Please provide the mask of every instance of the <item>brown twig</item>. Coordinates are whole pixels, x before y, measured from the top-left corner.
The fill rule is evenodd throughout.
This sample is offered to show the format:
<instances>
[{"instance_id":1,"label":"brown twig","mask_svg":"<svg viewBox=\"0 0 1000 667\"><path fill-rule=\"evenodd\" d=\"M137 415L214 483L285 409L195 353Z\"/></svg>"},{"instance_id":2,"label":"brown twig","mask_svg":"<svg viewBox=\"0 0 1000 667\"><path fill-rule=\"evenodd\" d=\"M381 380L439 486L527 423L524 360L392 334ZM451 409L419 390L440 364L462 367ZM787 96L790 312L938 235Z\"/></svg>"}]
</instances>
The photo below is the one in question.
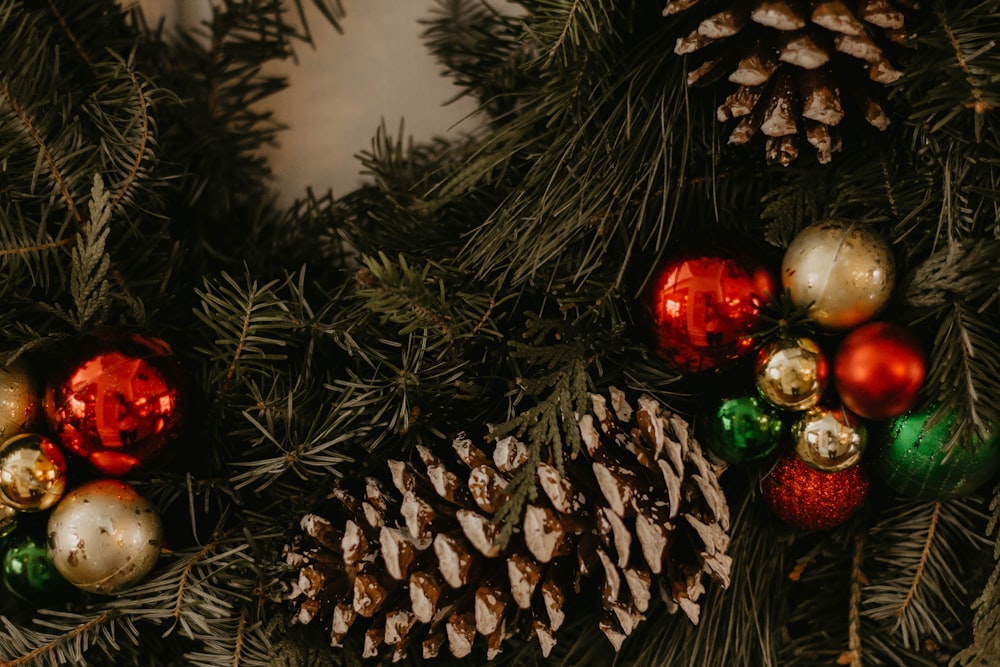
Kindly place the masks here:
<instances>
[{"instance_id":1,"label":"brown twig","mask_svg":"<svg viewBox=\"0 0 1000 667\"><path fill-rule=\"evenodd\" d=\"M44 161L48 166L50 172L63 198L77 222L83 224L83 218L78 209L53 155L44 139L21 104L12 94L6 81L0 81L0 95L6 98L12 111L20 121L40 150Z\"/></svg>"},{"instance_id":2,"label":"brown twig","mask_svg":"<svg viewBox=\"0 0 1000 667\"><path fill-rule=\"evenodd\" d=\"M79 636L99 625L109 620L117 614L109 610L90 620L76 627L47 644L38 647L28 653L10 661L0 661L0 667L18 667L31 664L36 660L53 651L59 646L73 641Z\"/></svg>"}]
</instances>

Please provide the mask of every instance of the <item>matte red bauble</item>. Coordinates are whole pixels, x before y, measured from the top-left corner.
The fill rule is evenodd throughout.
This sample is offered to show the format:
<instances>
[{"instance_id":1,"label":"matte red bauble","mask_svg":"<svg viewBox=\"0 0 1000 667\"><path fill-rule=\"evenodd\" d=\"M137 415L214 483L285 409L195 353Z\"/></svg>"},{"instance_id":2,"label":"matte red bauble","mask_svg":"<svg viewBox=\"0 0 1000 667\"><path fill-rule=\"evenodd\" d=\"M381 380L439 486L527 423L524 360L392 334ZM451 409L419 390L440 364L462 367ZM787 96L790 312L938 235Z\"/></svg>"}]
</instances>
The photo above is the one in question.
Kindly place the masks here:
<instances>
[{"instance_id":1,"label":"matte red bauble","mask_svg":"<svg viewBox=\"0 0 1000 667\"><path fill-rule=\"evenodd\" d=\"M654 282L650 305L658 355L678 371L691 374L715 370L753 350L752 335L758 326L760 310L768 295L773 294L775 282L771 274L763 266L725 254L709 252L686 254L670 260L659 269Z\"/></svg>"},{"instance_id":2,"label":"matte red bauble","mask_svg":"<svg viewBox=\"0 0 1000 667\"><path fill-rule=\"evenodd\" d=\"M45 414L55 435L66 450L89 461L94 468L107 475L124 476L160 458L166 453L167 445L179 437L188 420L190 409L190 389L167 344L157 338L132 332L106 331L88 339L63 371L48 382L44 399Z\"/></svg>"},{"instance_id":3,"label":"matte red bauble","mask_svg":"<svg viewBox=\"0 0 1000 667\"><path fill-rule=\"evenodd\" d=\"M824 472L811 467L797 457L792 451L784 456L761 482L762 494L772 510L781 520L797 528L805 530L826 530L842 524L863 506L869 487L869 473L863 463L839 472Z\"/></svg>"},{"instance_id":4,"label":"matte red bauble","mask_svg":"<svg viewBox=\"0 0 1000 667\"><path fill-rule=\"evenodd\" d=\"M843 339L837 351L834 362L834 375L835 385L843 403L849 410L867 419L884 420L903 414L915 404L926 373L926 365L921 343L914 333L905 326L887 322L874 322L857 327Z\"/></svg>"}]
</instances>

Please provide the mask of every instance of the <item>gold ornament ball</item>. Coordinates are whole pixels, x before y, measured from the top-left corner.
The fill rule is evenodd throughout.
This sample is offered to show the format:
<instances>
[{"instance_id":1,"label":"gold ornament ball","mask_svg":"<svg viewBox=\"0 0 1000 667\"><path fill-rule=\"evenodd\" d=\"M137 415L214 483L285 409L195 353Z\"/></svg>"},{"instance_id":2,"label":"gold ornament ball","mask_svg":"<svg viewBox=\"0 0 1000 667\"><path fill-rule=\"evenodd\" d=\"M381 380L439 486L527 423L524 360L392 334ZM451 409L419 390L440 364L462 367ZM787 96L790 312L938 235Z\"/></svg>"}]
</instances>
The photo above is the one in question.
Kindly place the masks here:
<instances>
[{"instance_id":1,"label":"gold ornament ball","mask_svg":"<svg viewBox=\"0 0 1000 667\"><path fill-rule=\"evenodd\" d=\"M7 504L0 502L0 540L10 534L17 526L17 510Z\"/></svg>"},{"instance_id":2,"label":"gold ornament ball","mask_svg":"<svg viewBox=\"0 0 1000 667\"><path fill-rule=\"evenodd\" d=\"M0 441L28 430L34 423L41 412L41 387L26 362L19 360L5 368L0 367Z\"/></svg>"},{"instance_id":3,"label":"gold ornament ball","mask_svg":"<svg viewBox=\"0 0 1000 667\"><path fill-rule=\"evenodd\" d=\"M839 220L828 220L803 229L793 240L787 249L782 262L782 283L797 307L808 307L809 318L827 329L845 330L871 319L887 304L895 283L895 262L890 245L883 237L865 225Z\"/></svg>"},{"instance_id":4,"label":"gold ornament ball","mask_svg":"<svg viewBox=\"0 0 1000 667\"><path fill-rule=\"evenodd\" d=\"M44 436L31 433L24 433L8 439L0 446L0 501L18 510L27 511L39 511L48 509L57 503L63 495L66 482L66 466L64 457L56 444Z\"/></svg>"},{"instance_id":5,"label":"gold ornament ball","mask_svg":"<svg viewBox=\"0 0 1000 667\"><path fill-rule=\"evenodd\" d=\"M115 593L139 581L153 569L161 552L162 538L162 523L154 508L128 484L117 480L103 479L87 483L69 492L51 513L48 523L48 548L54 566L65 579L82 590L105 594Z\"/></svg>"},{"instance_id":6,"label":"gold ornament ball","mask_svg":"<svg viewBox=\"0 0 1000 667\"><path fill-rule=\"evenodd\" d=\"M815 469L827 472L837 472L848 469L859 462L867 444L867 431L864 425L852 414L843 408L835 409L817 406L806 411L793 426L792 431L795 444L795 454L804 462Z\"/></svg>"},{"instance_id":7,"label":"gold ornament ball","mask_svg":"<svg viewBox=\"0 0 1000 667\"><path fill-rule=\"evenodd\" d=\"M771 404L781 409L797 411L807 410L818 403L828 384L829 366L825 356L815 341L808 338L801 337L776 341L762 348L758 354L756 365L756 386L761 396Z\"/></svg>"}]
</instances>

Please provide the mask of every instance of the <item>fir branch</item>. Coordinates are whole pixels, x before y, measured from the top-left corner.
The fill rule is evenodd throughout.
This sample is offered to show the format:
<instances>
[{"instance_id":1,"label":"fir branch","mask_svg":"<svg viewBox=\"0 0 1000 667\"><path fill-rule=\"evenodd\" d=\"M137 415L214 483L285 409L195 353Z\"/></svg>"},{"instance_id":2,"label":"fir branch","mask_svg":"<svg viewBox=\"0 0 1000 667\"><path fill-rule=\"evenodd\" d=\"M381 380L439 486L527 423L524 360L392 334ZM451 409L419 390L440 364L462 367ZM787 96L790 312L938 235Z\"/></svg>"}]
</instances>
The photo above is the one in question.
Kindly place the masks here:
<instances>
[{"instance_id":1,"label":"fir branch","mask_svg":"<svg viewBox=\"0 0 1000 667\"><path fill-rule=\"evenodd\" d=\"M2 651L8 655L22 653L18 657L7 660L0 660L0 667L25 667L45 661L58 664L79 663L84 662L83 653L93 636L103 630L105 625L117 619L118 615L114 610L105 610L76 625L68 627L61 624L52 624L57 632L48 634L16 626L4 617L0 617L4 627L0 634Z\"/></svg>"},{"instance_id":2,"label":"fir branch","mask_svg":"<svg viewBox=\"0 0 1000 667\"><path fill-rule=\"evenodd\" d=\"M401 255L394 262L381 252L377 258L369 257L362 258L364 266L357 274L357 296L364 300L365 308L381 316L382 320L400 324L399 334L403 336L424 328L438 333L444 346L442 351L457 356L460 352L459 347L475 334L484 333L500 336L495 328L488 325L496 302L488 295L465 292L451 294L443 279L430 275L435 266L427 262L422 269L411 268L405 257ZM440 347L432 344L431 349Z\"/></svg>"},{"instance_id":3,"label":"fir branch","mask_svg":"<svg viewBox=\"0 0 1000 667\"><path fill-rule=\"evenodd\" d=\"M994 535L993 568L988 580L972 606L974 612L972 642L955 656L951 664L966 667L985 667L1000 654L1000 534L997 529L1000 524L1000 484L994 487L990 509L991 514L986 533Z\"/></svg>"},{"instance_id":4,"label":"fir branch","mask_svg":"<svg viewBox=\"0 0 1000 667\"><path fill-rule=\"evenodd\" d=\"M1000 21L1000 7L994 2L982 2L970 5L936 1L925 15L925 24L919 27L913 59L900 83L908 86L907 95L914 103L910 119L914 126L923 126L933 132L945 129L953 137L961 137L964 128L969 128L968 136L978 142L982 140L984 127L994 134L996 122L989 111L997 107L1000 97L993 75L1000 61L995 39Z\"/></svg>"},{"instance_id":5,"label":"fir branch","mask_svg":"<svg viewBox=\"0 0 1000 667\"><path fill-rule=\"evenodd\" d=\"M524 86L529 79L524 72L528 62L537 56L537 44L532 40L524 39L521 17L517 13L509 15L500 12L484 0L438 0L429 18L420 21L426 26L422 36L429 49L446 68L446 72L462 90L462 95L473 96L494 121L499 120L516 108Z\"/></svg>"},{"instance_id":6,"label":"fir branch","mask_svg":"<svg viewBox=\"0 0 1000 667\"><path fill-rule=\"evenodd\" d=\"M113 298L111 291L111 259L106 247L111 230L110 223L112 214L110 193L105 190L102 178L95 174L88 208L89 214L83 225L82 231L71 248L68 291L72 302L72 308L68 309L57 303L49 306L49 310L63 319L79 332L86 332L105 321Z\"/></svg>"},{"instance_id":7,"label":"fir branch","mask_svg":"<svg viewBox=\"0 0 1000 667\"><path fill-rule=\"evenodd\" d=\"M23 245L15 247L7 247L0 249L0 257L6 257L14 255L22 255L40 253L58 248L75 245L76 237L70 237L61 239L57 241L49 241L41 243L29 245Z\"/></svg>"},{"instance_id":8,"label":"fir branch","mask_svg":"<svg viewBox=\"0 0 1000 667\"><path fill-rule=\"evenodd\" d=\"M983 549L983 541L978 532L977 521L982 515L973 500L959 499L942 504L913 501L897 501L883 512L881 521L870 529L869 558L874 564L870 573L871 583L864 588L864 615L897 636L905 648L919 648L924 638L930 637L940 645L951 639L962 619L960 604L965 590L966 568L971 565L970 551Z\"/></svg>"},{"instance_id":9,"label":"fir branch","mask_svg":"<svg viewBox=\"0 0 1000 667\"><path fill-rule=\"evenodd\" d=\"M73 30L68 24L63 14L57 6L54 0L47 0L49 10L56 19L60 27L63 31L76 52L80 56L81 60L89 65L94 64Z\"/></svg>"},{"instance_id":10,"label":"fir branch","mask_svg":"<svg viewBox=\"0 0 1000 667\"><path fill-rule=\"evenodd\" d=\"M275 292L281 284L277 279L261 285L247 274L244 287L226 273L222 273L221 282L205 279L203 288L195 292L202 302L194 314L215 336L211 347L202 347L197 350L206 355L214 364L211 382L216 388L217 400L221 400L246 373L256 371L270 376L271 364L285 360L288 341L280 333L298 326L289 321L287 305Z\"/></svg>"},{"instance_id":11,"label":"fir branch","mask_svg":"<svg viewBox=\"0 0 1000 667\"><path fill-rule=\"evenodd\" d=\"M853 556L851 570L850 601L848 631L848 650L838 658L837 664L859 667L863 667L862 654L862 632L861 611L862 589L863 585L866 581L862 568L864 556L865 533L861 532L855 536Z\"/></svg>"},{"instance_id":12,"label":"fir branch","mask_svg":"<svg viewBox=\"0 0 1000 667\"><path fill-rule=\"evenodd\" d=\"M12 92L6 80L0 79L0 99L4 99L9 107L37 148L44 163L47 167L49 173L60 193L64 202L69 208L73 216L78 222L83 223L83 218L78 209L74 197L70 191L70 187L58 164L52 149L25 108Z\"/></svg>"}]
</instances>

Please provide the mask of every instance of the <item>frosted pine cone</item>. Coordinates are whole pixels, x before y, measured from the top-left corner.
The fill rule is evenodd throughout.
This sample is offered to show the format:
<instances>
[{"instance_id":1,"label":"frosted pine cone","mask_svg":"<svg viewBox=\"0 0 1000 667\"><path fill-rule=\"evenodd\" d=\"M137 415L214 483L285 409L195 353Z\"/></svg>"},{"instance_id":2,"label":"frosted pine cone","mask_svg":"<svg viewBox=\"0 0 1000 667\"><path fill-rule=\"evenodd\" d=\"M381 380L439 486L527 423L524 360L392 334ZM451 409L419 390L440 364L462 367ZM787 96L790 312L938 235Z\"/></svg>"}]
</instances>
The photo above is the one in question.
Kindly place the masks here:
<instances>
[{"instance_id":1,"label":"frosted pine cone","mask_svg":"<svg viewBox=\"0 0 1000 667\"><path fill-rule=\"evenodd\" d=\"M537 639L543 654L549 655L568 611L567 600L588 593L598 598L602 614L598 626L617 649L642 619L655 594L697 623L704 573L724 587L729 584L728 508L717 478L721 469L706 459L683 419L665 412L655 400L643 395L635 408L614 388L609 399L592 394L591 410L578 421L585 451L562 470L531 458L527 445L510 436L497 442L491 459L463 435L452 441L454 452L439 455L421 447L421 466L391 462L392 491L369 479L362 500L337 490L337 522L312 514L301 519L302 532L286 550L286 561L300 572L289 595L297 621L307 623L318 618L330 627L332 644L339 645L349 631L363 634L366 658L390 653L397 661L413 647L432 658L445 645L456 658L470 654L479 635L484 637L488 657L493 658L512 634ZM535 500L526 503L516 530L505 546L498 546L494 515L507 498L504 491L515 475L531 474L538 492Z\"/></svg>"},{"instance_id":2,"label":"frosted pine cone","mask_svg":"<svg viewBox=\"0 0 1000 667\"><path fill-rule=\"evenodd\" d=\"M725 75L737 88L716 111L721 122L740 118L728 142L743 145L759 132L765 136L766 161L787 166L798 156L801 135L813 146L821 163L829 162L842 145L837 128L850 109L882 132L889 124L877 87L897 80L901 74L892 57L906 41L904 9L912 9L912 3L906 0L739 0L711 14L719 3L699 0L668 0L663 12L667 16L706 6L705 17L693 32L677 41L675 53L701 55L700 64L689 72L688 85L712 83Z\"/></svg>"}]
</instances>

